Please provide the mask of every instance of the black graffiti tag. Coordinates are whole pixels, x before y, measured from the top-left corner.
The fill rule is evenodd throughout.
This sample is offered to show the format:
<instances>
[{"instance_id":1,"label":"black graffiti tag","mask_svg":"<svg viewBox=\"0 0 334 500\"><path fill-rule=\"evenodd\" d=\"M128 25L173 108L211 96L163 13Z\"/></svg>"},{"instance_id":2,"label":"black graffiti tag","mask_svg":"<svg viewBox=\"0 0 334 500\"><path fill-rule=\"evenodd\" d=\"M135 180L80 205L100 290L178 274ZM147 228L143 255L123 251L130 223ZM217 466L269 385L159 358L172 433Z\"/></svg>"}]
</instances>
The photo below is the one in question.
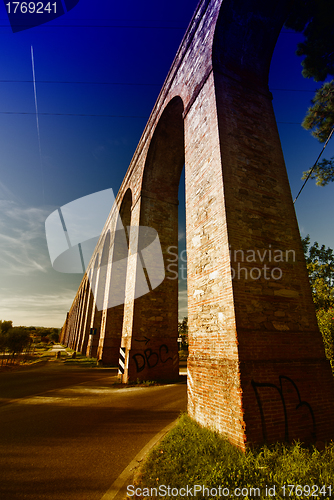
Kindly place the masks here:
<instances>
[{"instance_id":1,"label":"black graffiti tag","mask_svg":"<svg viewBox=\"0 0 334 500\"><path fill-rule=\"evenodd\" d=\"M143 353L137 353L132 356L136 366L137 372L138 373L144 370L145 366L151 369L157 366L160 361L163 364L172 359L172 357L166 357L169 351L167 344L163 344L159 347L159 351L158 353L154 351L150 348L145 349Z\"/></svg>"},{"instance_id":2,"label":"black graffiti tag","mask_svg":"<svg viewBox=\"0 0 334 500\"><path fill-rule=\"evenodd\" d=\"M262 401L259 393L258 388L272 388L276 390L279 394L282 404L284 419L285 441L289 442L289 426L288 417L282 382L285 380L289 382L294 388L298 399L298 402L295 408L297 410L302 407L306 407L308 410L312 420L312 429L311 433L314 441L316 440L316 426L314 414L311 405L307 402L302 400L297 386L294 381L290 378L286 376L281 375L279 378L279 386L271 383L259 383L252 380L251 383L253 387L258 405L260 413L262 426L262 430L264 441L267 441L267 431L265 415L264 414Z\"/></svg>"}]
</instances>

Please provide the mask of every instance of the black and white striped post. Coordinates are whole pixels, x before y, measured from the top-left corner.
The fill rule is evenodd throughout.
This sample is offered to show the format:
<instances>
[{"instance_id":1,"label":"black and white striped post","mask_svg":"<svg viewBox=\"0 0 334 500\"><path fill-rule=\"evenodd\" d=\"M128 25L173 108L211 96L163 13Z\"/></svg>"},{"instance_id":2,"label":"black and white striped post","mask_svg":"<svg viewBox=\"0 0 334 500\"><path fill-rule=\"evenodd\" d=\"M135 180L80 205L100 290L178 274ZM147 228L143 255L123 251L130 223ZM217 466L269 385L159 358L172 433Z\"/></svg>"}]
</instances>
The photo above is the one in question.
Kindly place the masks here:
<instances>
[{"instance_id":1,"label":"black and white striped post","mask_svg":"<svg viewBox=\"0 0 334 500\"><path fill-rule=\"evenodd\" d=\"M125 347L121 347L120 349L119 362L118 375L123 375L125 370L125 363L126 353L126 349Z\"/></svg>"}]
</instances>

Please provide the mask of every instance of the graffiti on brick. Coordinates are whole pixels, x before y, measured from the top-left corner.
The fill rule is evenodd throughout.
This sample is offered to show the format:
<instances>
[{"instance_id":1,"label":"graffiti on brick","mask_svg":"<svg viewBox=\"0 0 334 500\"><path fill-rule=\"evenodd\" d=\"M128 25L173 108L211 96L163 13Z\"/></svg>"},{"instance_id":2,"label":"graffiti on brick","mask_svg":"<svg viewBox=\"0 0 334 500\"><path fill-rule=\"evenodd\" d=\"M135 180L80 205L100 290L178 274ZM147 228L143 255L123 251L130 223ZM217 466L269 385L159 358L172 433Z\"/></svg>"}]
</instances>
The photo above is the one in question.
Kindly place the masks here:
<instances>
[{"instance_id":1,"label":"graffiti on brick","mask_svg":"<svg viewBox=\"0 0 334 500\"><path fill-rule=\"evenodd\" d=\"M289 422L285 398L284 394L282 381L285 380L291 383L295 390L298 400L298 402L295 408L296 411L305 406L308 410L312 420L312 428L311 432L312 438L315 443L316 439L316 426L314 414L311 405L307 402L302 400L300 394L298 387L292 379L286 376L281 375L279 378L279 386L272 383L259 383L252 380L251 383L254 390L260 413L261 417L262 428L263 438L266 442L268 438L266 423L266 419L264 414L263 403L258 390L260 388L271 388L275 389L278 393L280 397L282 403L282 407L284 416L284 427L285 441L288 442L289 440Z\"/></svg>"},{"instance_id":2,"label":"graffiti on brick","mask_svg":"<svg viewBox=\"0 0 334 500\"><path fill-rule=\"evenodd\" d=\"M135 339L135 341L140 343L145 342L145 345L147 345L148 341L149 343L151 339L150 339L145 336L144 335L144 339Z\"/></svg>"},{"instance_id":3,"label":"graffiti on brick","mask_svg":"<svg viewBox=\"0 0 334 500\"><path fill-rule=\"evenodd\" d=\"M159 348L158 352L154 351L150 348L145 349L142 353L137 353L132 356L136 366L137 373L143 371L145 367L151 369L155 367L160 363L164 364L170 360L172 361L172 357L168 356L169 350L167 344L162 344Z\"/></svg>"}]
</instances>

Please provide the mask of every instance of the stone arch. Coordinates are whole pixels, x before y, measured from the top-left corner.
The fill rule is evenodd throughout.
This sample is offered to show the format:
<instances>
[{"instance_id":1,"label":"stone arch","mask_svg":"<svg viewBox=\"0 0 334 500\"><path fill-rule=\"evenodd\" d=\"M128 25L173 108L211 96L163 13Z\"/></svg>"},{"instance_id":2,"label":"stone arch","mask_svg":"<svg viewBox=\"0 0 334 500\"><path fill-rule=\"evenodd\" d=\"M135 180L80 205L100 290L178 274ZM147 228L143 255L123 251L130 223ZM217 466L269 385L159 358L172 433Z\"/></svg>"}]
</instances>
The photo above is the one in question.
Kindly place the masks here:
<instances>
[{"instance_id":1,"label":"stone arch","mask_svg":"<svg viewBox=\"0 0 334 500\"><path fill-rule=\"evenodd\" d=\"M86 354L87 347L89 336L90 322L93 303L94 299L91 286L92 277L93 273L93 269L89 269L87 272L87 280L85 290L85 302L82 316L81 329L81 337L79 346L78 351L84 354Z\"/></svg>"},{"instance_id":2,"label":"stone arch","mask_svg":"<svg viewBox=\"0 0 334 500\"><path fill-rule=\"evenodd\" d=\"M84 287L82 287L78 293L77 304L77 312L75 324L73 337L73 341L71 346L76 352L77 348L78 340L80 333L80 322L82 314L82 310L84 298Z\"/></svg>"},{"instance_id":3,"label":"stone arch","mask_svg":"<svg viewBox=\"0 0 334 500\"><path fill-rule=\"evenodd\" d=\"M106 306L103 311L101 327L101 333L98 351L98 358L105 364L109 364L117 366L118 362L122 331L124 313L125 291L127 267L129 242L128 228L131 224L132 193L130 187L126 191L120 204L119 213L114 221L114 229L112 233L111 243L107 271L107 284L105 293L108 298Z\"/></svg>"},{"instance_id":4,"label":"stone arch","mask_svg":"<svg viewBox=\"0 0 334 500\"><path fill-rule=\"evenodd\" d=\"M138 226L153 228L159 237L165 268L165 279L153 290L149 278L151 262L143 262L141 256L137 263L137 272L143 268L150 292L142 295L134 291L135 300L132 305L133 309L127 309L127 315L131 317L131 324L124 323L123 338L127 338L127 332L131 330L131 345L124 343L131 352L128 362L128 370L125 375L132 380L148 377L152 379L166 378L171 380L178 377L178 350L177 346L178 326L178 283L177 276L171 272L169 260L171 249L177 253L178 239L178 188L181 174L184 164L184 145L183 100L178 95L169 101L162 113L151 139L143 171L140 202L137 207Z\"/></svg>"},{"instance_id":5,"label":"stone arch","mask_svg":"<svg viewBox=\"0 0 334 500\"><path fill-rule=\"evenodd\" d=\"M122 224L126 231L127 233L127 229L131 224L131 219L132 199L133 199L132 194L131 188L128 188L125 193L121 203L119 211Z\"/></svg>"},{"instance_id":6,"label":"stone arch","mask_svg":"<svg viewBox=\"0 0 334 500\"><path fill-rule=\"evenodd\" d=\"M177 244L177 194L178 176L185 162L186 189L189 344L188 373L188 413L202 425L212 428L227 436L231 442L243 449L247 441L260 443L265 435L276 435L271 431L289 425L288 434L295 437L316 435L321 442L333 438L334 388L330 366L325 358L322 340L317 325L306 268L267 80L273 48L291 4L291 0L201 0L170 70L137 148L117 199L121 201L130 185L135 195L131 210L131 226L147 226L156 230L160 239L167 276L158 286L140 297L136 292L138 272L149 275L147 262L139 255L140 245L131 229L121 346L126 350L123 382L139 378L168 380L178 376L177 338L177 285L168 273L168 248ZM282 275L278 280L270 274L276 264L270 260L274 249L294 251L293 257L280 262ZM281 380L289 381L295 387L297 398L291 398ZM70 330L76 314L75 302L70 311L66 331ZM247 250L254 251L255 262L245 260ZM298 411L301 407L309 410L313 422ZM281 396L274 401L271 396L271 388ZM287 409L285 423L279 403ZM252 278L253 266L262 272ZM233 255L238 250L241 261ZM307 427L312 422L312 433Z\"/></svg>"},{"instance_id":7,"label":"stone arch","mask_svg":"<svg viewBox=\"0 0 334 500\"><path fill-rule=\"evenodd\" d=\"M169 203L177 203L178 199L178 190L179 182L184 163L184 123L183 116L184 106L181 97L176 96L169 101L162 113L151 140L143 172L142 185L141 189L142 195L153 199L157 199ZM140 220L142 224L145 218L144 209L142 205Z\"/></svg>"},{"instance_id":8,"label":"stone arch","mask_svg":"<svg viewBox=\"0 0 334 500\"><path fill-rule=\"evenodd\" d=\"M312 301L295 214L268 85L268 77L272 53L290 6L290 1L245 1L210 2L217 18L213 25L211 70L185 119L187 149L186 160L192 164L192 176L200 181L187 183L188 235L188 271L192 281L188 289L189 303L189 329L190 355L188 359L188 412L201 424L226 433L231 441L244 449L246 440L261 442L261 406L256 403L255 384L274 386L281 376L289 378L308 395L307 404L321 408L313 378L316 373L307 365L305 345L316 354L319 371L323 362ZM270 400L266 424L272 430L284 426L278 404ZM277 281L271 274L276 265L272 257L275 249L284 253L293 248L295 258L279 262L282 277ZM294 414L294 433L304 435ZM201 137L209 138L203 146L200 158L198 145ZM319 411L316 418L324 430L326 426ZM251 251L256 260L246 260ZM216 387L209 395L204 388ZM306 383L305 373L313 373ZM209 177L215 178L216 187Z\"/></svg>"},{"instance_id":9,"label":"stone arch","mask_svg":"<svg viewBox=\"0 0 334 500\"><path fill-rule=\"evenodd\" d=\"M90 346L90 353L91 357L98 357L98 350L101 334L101 325L103 313L105 292L107 277L108 265L110 246L110 231L108 230L104 236L103 246L101 246L101 259L98 265L98 269L94 270L95 278L93 274L93 280L96 280L94 296L95 301L94 313L92 316L91 328L97 331L96 332L93 337Z\"/></svg>"},{"instance_id":10,"label":"stone arch","mask_svg":"<svg viewBox=\"0 0 334 500\"><path fill-rule=\"evenodd\" d=\"M86 353L87 356L92 357L94 342L94 336L90 334L91 328L94 328L94 321L96 310L96 295L98 280L99 268L100 256L98 252L94 259L94 265L92 270L91 281L91 285L90 290L91 288L90 300L88 309L87 313L86 334L88 338L87 348Z\"/></svg>"},{"instance_id":11,"label":"stone arch","mask_svg":"<svg viewBox=\"0 0 334 500\"><path fill-rule=\"evenodd\" d=\"M82 344L84 340L83 338L85 317L87 305L87 300L89 297L89 280L87 274L85 274L83 287L82 288L82 304L79 321L78 325L77 340L76 347L76 351L82 352Z\"/></svg>"}]
</instances>

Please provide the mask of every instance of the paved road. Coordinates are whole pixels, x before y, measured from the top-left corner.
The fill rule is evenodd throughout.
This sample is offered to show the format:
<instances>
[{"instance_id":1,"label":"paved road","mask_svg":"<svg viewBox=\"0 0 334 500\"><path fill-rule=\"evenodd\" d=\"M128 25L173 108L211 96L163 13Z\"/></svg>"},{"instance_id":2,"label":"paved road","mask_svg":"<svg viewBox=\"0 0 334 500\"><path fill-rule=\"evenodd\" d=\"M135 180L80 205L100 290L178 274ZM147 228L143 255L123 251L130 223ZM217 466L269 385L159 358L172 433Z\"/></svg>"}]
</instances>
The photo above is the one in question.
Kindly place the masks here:
<instances>
[{"instance_id":1,"label":"paved road","mask_svg":"<svg viewBox=\"0 0 334 500\"><path fill-rule=\"evenodd\" d=\"M162 386L121 388L115 384L115 371L98 369L82 370L54 362L44 367L24 372L0 374L0 479L0 500L100 500L116 478L147 442L159 431L178 416L186 407L186 383Z\"/></svg>"}]
</instances>

